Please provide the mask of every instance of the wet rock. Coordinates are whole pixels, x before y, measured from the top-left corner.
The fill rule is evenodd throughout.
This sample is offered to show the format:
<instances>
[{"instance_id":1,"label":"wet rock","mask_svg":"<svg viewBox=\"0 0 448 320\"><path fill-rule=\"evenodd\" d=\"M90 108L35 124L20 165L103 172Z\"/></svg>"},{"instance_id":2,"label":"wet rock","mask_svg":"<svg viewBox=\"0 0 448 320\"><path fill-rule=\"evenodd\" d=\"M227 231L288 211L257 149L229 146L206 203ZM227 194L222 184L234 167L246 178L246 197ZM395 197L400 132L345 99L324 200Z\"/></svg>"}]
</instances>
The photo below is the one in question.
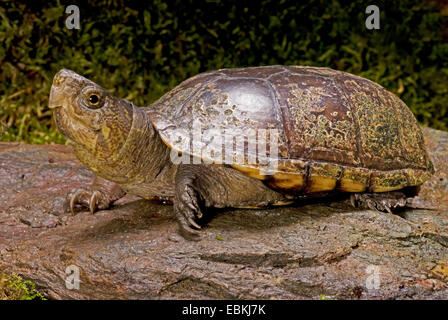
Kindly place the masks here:
<instances>
[{"instance_id":1,"label":"wet rock","mask_svg":"<svg viewBox=\"0 0 448 320\"><path fill-rule=\"evenodd\" d=\"M77 162L69 147L57 145L38 146L8 143L0 143L0 270L16 273L27 279L35 281L40 290L51 299L186 299L190 298L235 299L319 299L322 295L328 298L369 299L448 299L448 133L425 128L426 142L437 172L433 179L423 186L418 201L433 206L435 210L407 209L393 215L351 208L347 199L329 199L269 210L220 210L204 230L201 242L190 242L177 235L177 225L171 206L130 197L120 200L113 209L90 215L86 211L73 216L63 212L63 201L68 190L90 184L93 174ZM75 269L79 270L79 289L70 287L72 276Z\"/></svg>"}]
</instances>

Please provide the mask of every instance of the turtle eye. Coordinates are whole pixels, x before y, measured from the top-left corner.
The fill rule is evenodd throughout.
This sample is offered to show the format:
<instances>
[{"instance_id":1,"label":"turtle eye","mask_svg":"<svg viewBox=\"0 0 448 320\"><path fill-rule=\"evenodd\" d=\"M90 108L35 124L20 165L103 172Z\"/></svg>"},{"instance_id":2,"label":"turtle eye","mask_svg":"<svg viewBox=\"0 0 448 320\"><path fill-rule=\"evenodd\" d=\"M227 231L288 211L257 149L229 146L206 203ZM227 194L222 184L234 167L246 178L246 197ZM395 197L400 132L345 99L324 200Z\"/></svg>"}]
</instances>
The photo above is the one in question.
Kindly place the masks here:
<instances>
[{"instance_id":1,"label":"turtle eye","mask_svg":"<svg viewBox=\"0 0 448 320\"><path fill-rule=\"evenodd\" d=\"M93 95L90 95L89 99L89 103L94 106L98 104L99 102L99 97L95 94L91 94Z\"/></svg>"},{"instance_id":2,"label":"turtle eye","mask_svg":"<svg viewBox=\"0 0 448 320\"><path fill-rule=\"evenodd\" d=\"M101 95L95 92L96 93L90 93L86 96L87 100L87 104L89 108L96 109L100 108L102 102Z\"/></svg>"}]
</instances>

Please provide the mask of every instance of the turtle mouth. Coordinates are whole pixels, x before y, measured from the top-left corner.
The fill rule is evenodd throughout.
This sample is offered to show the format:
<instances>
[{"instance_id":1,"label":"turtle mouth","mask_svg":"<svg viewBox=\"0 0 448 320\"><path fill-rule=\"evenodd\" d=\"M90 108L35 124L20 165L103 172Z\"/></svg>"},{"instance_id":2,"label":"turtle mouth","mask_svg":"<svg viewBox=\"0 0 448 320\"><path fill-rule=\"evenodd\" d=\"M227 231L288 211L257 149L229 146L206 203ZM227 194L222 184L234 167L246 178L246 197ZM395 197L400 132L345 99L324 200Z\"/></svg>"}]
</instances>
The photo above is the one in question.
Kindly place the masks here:
<instances>
[{"instance_id":1,"label":"turtle mouth","mask_svg":"<svg viewBox=\"0 0 448 320\"><path fill-rule=\"evenodd\" d=\"M69 130L67 130L67 124L65 120L64 122L64 115L61 114L62 109L55 109L54 112L54 120L56 125L58 129L66 138L70 138L71 139L69 132ZM53 108L57 108L59 106L54 106L53 104Z\"/></svg>"},{"instance_id":2,"label":"turtle mouth","mask_svg":"<svg viewBox=\"0 0 448 320\"><path fill-rule=\"evenodd\" d=\"M64 98L62 93L58 89L53 86L52 85L50 93L48 106L50 109L54 109L62 107L63 105Z\"/></svg>"}]
</instances>

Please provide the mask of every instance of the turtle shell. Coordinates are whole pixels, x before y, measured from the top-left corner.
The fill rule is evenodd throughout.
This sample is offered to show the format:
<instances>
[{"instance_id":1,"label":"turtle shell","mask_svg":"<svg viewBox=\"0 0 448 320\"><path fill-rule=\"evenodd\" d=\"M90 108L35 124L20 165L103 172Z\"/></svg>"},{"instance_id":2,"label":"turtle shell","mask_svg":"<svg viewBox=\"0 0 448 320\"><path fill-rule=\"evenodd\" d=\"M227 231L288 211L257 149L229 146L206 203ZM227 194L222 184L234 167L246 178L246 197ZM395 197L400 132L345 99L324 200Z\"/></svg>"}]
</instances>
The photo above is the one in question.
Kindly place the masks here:
<instances>
[{"instance_id":1,"label":"turtle shell","mask_svg":"<svg viewBox=\"0 0 448 320\"><path fill-rule=\"evenodd\" d=\"M203 162L229 165L252 177L264 180L271 188L308 193L336 190L347 192L384 192L422 184L433 174L434 169L425 149L422 133L414 116L402 100L376 83L354 75L326 68L297 66L266 66L249 68L225 69L203 73L188 79L163 96L147 109L150 120L166 144L180 154L193 157L193 163Z\"/></svg>"}]
</instances>

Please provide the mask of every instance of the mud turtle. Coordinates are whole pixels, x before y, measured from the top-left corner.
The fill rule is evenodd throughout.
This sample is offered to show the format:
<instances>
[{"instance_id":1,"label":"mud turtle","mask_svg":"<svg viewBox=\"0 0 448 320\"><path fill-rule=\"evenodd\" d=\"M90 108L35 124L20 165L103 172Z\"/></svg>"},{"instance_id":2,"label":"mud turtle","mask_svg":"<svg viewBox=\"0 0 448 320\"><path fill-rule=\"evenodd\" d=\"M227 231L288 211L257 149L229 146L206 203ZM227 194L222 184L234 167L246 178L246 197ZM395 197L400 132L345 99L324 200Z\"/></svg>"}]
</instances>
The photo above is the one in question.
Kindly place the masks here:
<instances>
[{"instance_id":1,"label":"mud turtle","mask_svg":"<svg viewBox=\"0 0 448 320\"><path fill-rule=\"evenodd\" d=\"M79 160L98 175L91 187L72 191L69 195L71 210L79 206L88 206L92 213L97 209L105 209L127 192L146 198L156 197L173 201L180 228L187 235L197 235L203 213L207 207L262 207L287 204L310 196L322 196L339 192L350 192L353 205L391 212L392 208L405 206L407 197L415 195L418 187L433 174L434 169L425 149L422 133L415 118L403 101L376 83L360 77L327 68L292 66L268 66L236 69L225 69L203 73L186 80L148 107L138 108L128 101L113 96L91 81L69 70L63 69L55 75L51 90L49 106L54 109L54 116L57 126L73 146Z\"/></svg>"}]
</instances>

